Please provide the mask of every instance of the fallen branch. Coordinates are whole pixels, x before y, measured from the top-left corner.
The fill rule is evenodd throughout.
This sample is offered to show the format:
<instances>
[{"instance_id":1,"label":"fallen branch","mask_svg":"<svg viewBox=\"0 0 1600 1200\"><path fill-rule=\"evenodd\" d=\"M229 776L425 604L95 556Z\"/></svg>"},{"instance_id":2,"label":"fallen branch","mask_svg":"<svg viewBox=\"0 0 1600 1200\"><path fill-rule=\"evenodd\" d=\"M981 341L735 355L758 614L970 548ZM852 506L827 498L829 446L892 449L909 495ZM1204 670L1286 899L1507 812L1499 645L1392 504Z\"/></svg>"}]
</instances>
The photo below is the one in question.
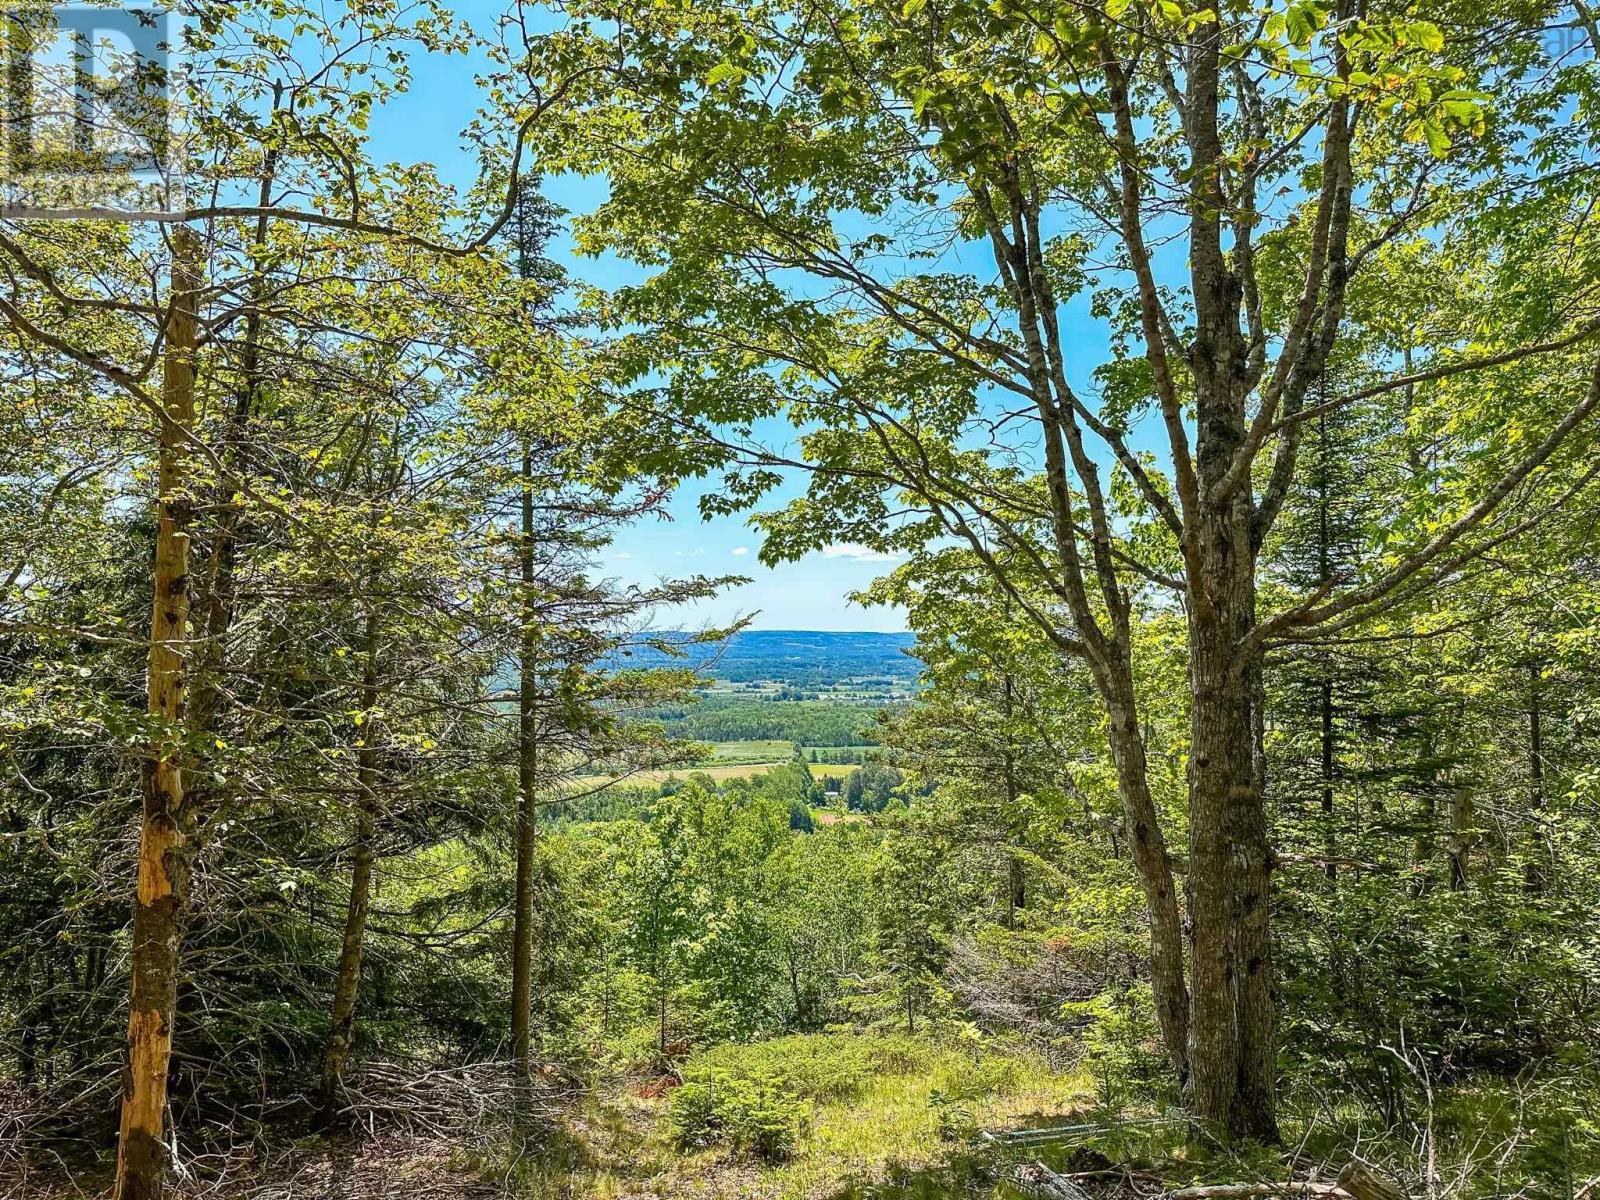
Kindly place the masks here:
<instances>
[{"instance_id":1,"label":"fallen branch","mask_svg":"<svg viewBox=\"0 0 1600 1200\"><path fill-rule=\"evenodd\" d=\"M1356 1200L1409 1200L1397 1183L1360 1159L1352 1159L1338 1175L1338 1185Z\"/></svg>"},{"instance_id":2,"label":"fallen branch","mask_svg":"<svg viewBox=\"0 0 1600 1200\"><path fill-rule=\"evenodd\" d=\"M1021 1164L1013 1174L1012 1181L1018 1189L1035 1200L1091 1200L1076 1184L1051 1170L1040 1162Z\"/></svg>"},{"instance_id":3,"label":"fallen branch","mask_svg":"<svg viewBox=\"0 0 1600 1200\"><path fill-rule=\"evenodd\" d=\"M1325 1196L1342 1198L1351 1195L1337 1183L1320 1183L1300 1181L1287 1181L1271 1183L1235 1183L1192 1186L1167 1193L1167 1200L1228 1200L1239 1197L1272 1196Z\"/></svg>"},{"instance_id":4,"label":"fallen branch","mask_svg":"<svg viewBox=\"0 0 1600 1200\"><path fill-rule=\"evenodd\" d=\"M1351 1160L1333 1183L1298 1181L1239 1183L1200 1185L1175 1190L1166 1194L1166 1200L1226 1200L1262 1196L1321 1196L1355 1200L1408 1200L1406 1194L1394 1181L1361 1160Z\"/></svg>"},{"instance_id":5,"label":"fallen branch","mask_svg":"<svg viewBox=\"0 0 1600 1200\"><path fill-rule=\"evenodd\" d=\"M981 1132L982 1139L989 1142L1008 1145L1025 1145L1085 1136L1098 1136L1125 1129L1148 1128L1184 1123L1186 1118L1165 1117L1161 1118L1139 1118L1102 1122Z\"/></svg>"},{"instance_id":6,"label":"fallen branch","mask_svg":"<svg viewBox=\"0 0 1600 1200\"><path fill-rule=\"evenodd\" d=\"M405 1064L370 1062L362 1065L345 1087L339 1112L342 1120L371 1134L381 1126L443 1140L491 1137L513 1113L523 1120L550 1122L562 1104L562 1094L551 1078L541 1077L531 1086L520 1082L511 1063L487 1062L420 1070Z\"/></svg>"}]
</instances>

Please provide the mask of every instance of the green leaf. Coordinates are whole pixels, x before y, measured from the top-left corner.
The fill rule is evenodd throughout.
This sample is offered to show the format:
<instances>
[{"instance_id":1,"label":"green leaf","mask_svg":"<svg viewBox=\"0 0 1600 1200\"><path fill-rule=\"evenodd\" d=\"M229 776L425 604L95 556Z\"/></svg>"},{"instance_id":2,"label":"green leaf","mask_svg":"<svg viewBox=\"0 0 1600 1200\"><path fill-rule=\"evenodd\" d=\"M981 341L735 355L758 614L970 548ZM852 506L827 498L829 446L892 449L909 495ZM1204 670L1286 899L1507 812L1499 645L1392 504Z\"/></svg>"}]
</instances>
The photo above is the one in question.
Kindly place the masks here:
<instances>
[{"instance_id":1,"label":"green leaf","mask_svg":"<svg viewBox=\"0 0 1600 1200\"><path fill-rule=\"evenodd\" d=\"M1423 123L1423 128L1430 151L1438 158L1442 159L1448 156L1452 145L1451 140L1441 124L1435 120L1428 120Z\"/></svg>"},{"instance_id":2,"label":"green leaf","mask_svg":"<svg viewBox=\"0 0 1600 1200\"><path fill-rule=\"evenodd\" d=\"M1413 21L1408 24L1407 31L1410 41L1422 49L1436 53L1444 48L1444 37L1438 26L1428 21Z\"/></svg>"}]
</instances>

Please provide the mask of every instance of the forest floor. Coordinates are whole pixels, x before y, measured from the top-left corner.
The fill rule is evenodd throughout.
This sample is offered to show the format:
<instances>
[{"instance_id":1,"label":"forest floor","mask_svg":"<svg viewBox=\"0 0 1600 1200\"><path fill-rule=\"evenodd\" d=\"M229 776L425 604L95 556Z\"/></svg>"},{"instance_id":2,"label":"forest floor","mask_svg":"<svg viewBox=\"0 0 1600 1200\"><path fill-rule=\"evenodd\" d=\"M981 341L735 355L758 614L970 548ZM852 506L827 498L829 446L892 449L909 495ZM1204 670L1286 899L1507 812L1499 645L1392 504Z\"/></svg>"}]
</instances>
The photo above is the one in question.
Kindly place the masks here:
<instances>
[{"instance_id":1,"label":"forest floor","mask_svg":"<svg viewBox=\"0 0 1600 1200\"><path fill-rule=\"evenodd\" d=\"M419 1137L413 1132L381 1131L356 1138L303 1139L283 1144L262 1155L253 1146L183 1161L172 1191L175 1200L422 1200L505 1200L507 1192L465 1162L460 1146L454 1139ZM70 1161L46 1156L34 1162L0 1164L0 1200L101 1200L112 1184L110 1161Z\"/></svg>"},{"instance_id":2,"label":"forest floor","mask_svg":"<svg viewBox=\"0 0 1600 1200\"><path fill-rule=\"evenodd\" d=\"M586 1082L553 1078L531 1125L517 1116L501 1063L414 1074L411 1068L369 1066L361 1082L355 1134L321 1135L304 1122L182 1129L175 1140L180 1175L171 1200L851 1200L1020 1200L1005 1176L1040 1164L1073 1178L1095 1200L1137 1200L1196 1183L1332 1179L1356 1152L1408 1185L1411 1196L1600 1198L1600 1159L1592 1124L1593 1093L1570 1074L1495 1082L1485 1078L1433 1092L1423 1125L1386 1130L1342 1088L1299 1097L1287 1115L1286 1146L1231 1152L1193 1138L1192 1128L1167 1116L1155 1093L1104 1105L1110 1080L1055 1066L1015 1044L958 1032L943 1038L837 1032L704 1047L667 1075L638 1070ZM111 1182L110 1136L23 1143L0 1087L0 1200L99 1200ZM681 1140L695 1087L708 1097L707 1078L725 1097L783 1097L799 1116L785 1152L772 1162L712 1138ZM987 1138L1004 1131L1034 1131L1020 1140Z\"/></svg>"},{"instance_id":3,"label":"forest floor","mask_svg":"<svg viewBox=\"0 0 1600 1200\"><path fill-rule=\"evenodd\" d=\"M527 1149L511 1146L509 1125L489 1115L477 1127L438 1134L377 1126L354 1138L307 1135L210 1154L184 1153L176 1194L189 1200L741 1200L942 1200L992 1194L988 1181L963 1153L976 1131L1051 1124L1091 1106L1093 1089L1081 1075L1056 1072L1035 1055L977 1045L954 1045L917 1038L828 1034L790 1037L754 1046L721 1046L704 1057L719 1068L761 1074L777 1063L803 1061L835 1083L850 1076L846 1090L810 1099L802 1133L790 1156L772 1164L726 1146L686 1151L675 1142L670 1118L674 1078L614 1078L564 1101ZM90 1200L103 1194L111 1170L105 1155L70 1166L54 1154L28 1164L0 1153L0 1200ZM702 1060L697 1055L684 1070L691 1074Z\"/></svg>"}]
</instances>

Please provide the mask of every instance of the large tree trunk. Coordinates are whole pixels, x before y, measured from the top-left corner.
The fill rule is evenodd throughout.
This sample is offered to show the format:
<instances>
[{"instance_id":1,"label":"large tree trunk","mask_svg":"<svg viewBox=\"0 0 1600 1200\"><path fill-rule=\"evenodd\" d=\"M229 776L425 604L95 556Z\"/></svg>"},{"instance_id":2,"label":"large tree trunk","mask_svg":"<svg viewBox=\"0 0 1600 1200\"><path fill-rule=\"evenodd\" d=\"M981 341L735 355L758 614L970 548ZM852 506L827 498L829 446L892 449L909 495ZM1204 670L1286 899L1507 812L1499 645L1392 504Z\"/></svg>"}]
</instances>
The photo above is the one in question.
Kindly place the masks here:
<instances>
[{"instance_id":1,"label":"large tree trunk","mask_svg":"<svg viewBox=\"0 0 1600 1200\"><path fill-rule=\"evenodd\" d=\"M531 450L525 444L522 458L521 537L519 547L519 570L522 587L518 736L518 805L516 835L516 875L514 909L511 1015L513 1058L520 1078L530 1079L533 1073L531 1014L534 924L533 891L537 834L536 811L537 787L537 638L534 589L535 573Z\"/></svg>"},{"instance_id":2,"label":"large tree trunk","mask_svg":"<svg viewBox=\"0 0 1600 1200\"><path fill-rule=\"evenodd\" d=\"M1195 1114L1236 1136L1274 1139L1275 1049L1268 897L1270 868L1265 813L1251 773L1250 707L1243 683L1223 646L1202 630L1197 640L1207 648L1195 658L1190 775L1190 857L1187 895L1192 930L1190 1049L1192 1104Z\"/></svg>"},{"instance_id":3,"label":"large tree trunk","mask_svg":"<svg viewBox=\"0 0 1600 1200\"><path fill-rule=\"evenodd\" d=\"M1248 766L1241 761L1248 746L1243 682L1230 680L1232 662L1223 632L1202 628L1194 632L1197 645L1191 665L1192 723L1189 771L1190 836L1187 896L1192 932L1192 998L1190 1040L1192 1107L1196 1115L1225 1128L1229 1125L1239 1066L1234 964L1234 901L1229 825L1234 789L1248 786Z\"/></svg>"},{"instance_id":4,"label":"large tree trunk","mask_svg":"<svg viewBox=\"0 0 1600 1200\"><path fill-rule=\"evenodd\" d=\"M1265 764L1257 764L1254 690L1260 657L1250 640L1255 624L1256 511L1248 480L1233 475L1247 437L1246 404L1250 353L1238 321L1243 285L1225 251L1219 214L1226 205L1220 168L1225 156L1219 132L1221 28L1213 23L1197 37L1188 75L1190 118L1187 129L1196 175L1191 223L1190 262L1196 320L1192 351L1196 418L1196 483L1186 514L1185 543L1192 706L1189 775L1190 857L1188 896L1192 928L1191 1021L1191 1107L1195 1115L1233 1136L1275 1141L1275 1027L1269 918L1270 854L1262 789ZM1295 376L1313 364L1302 358Z\"/></svg>"},{"instance_id":5,"label":"large tree trunk","mask_svg":"<svg viewBox=\"0 0 1600 1200\"><path fill-rule=\"evenodd\" d=\"M1165 1048L1180 1083L1187 1082L1190 1069L1190 996L1185 981L1182 926L1170 858L1148 784L1146 753L1133 701L1131 679L1109 698L1109 739L1117 774L1131 856L1143 891L1150 922L1152 989Z\"/></svg>"},{"instance_id":6,"label":"large tree trunk","mask_svg":"<svg viewBox=\"0 0 1600 1200\"><path fill-rule=\"evenodd\" d=\"M1277 999L1270 924L1272 854L1269 827L1261 790L1253 779L1249 790L1234 792L1231 827L1237 919L1235 958L1239 1044L1239 1058L1231 1127L1234 1134L1276 1143L1279 1134L1276 1117L1277 1046L1276 1037Z\"/></svg>"},{"instance_id":7,"label":"large tree trunk","mask_svg":"<svg viewBox=\"0 0 1600 1200\"><path fill-rule=\"evenodd\" d=\"M1208 514L1200 547L1201 578L1191 581L1190 628L1191 692L1189 917L1193 928L1190 1027L1191 1101L1194 1114L1234 1136L1276 1141L1275 1096L1276 1060L1274 989L1270 932L1270 845L1255 751L1254 659L1242 658L1240 649L1255 624L1254 562L1248 497L1242 497L1225 509Z\"/></svg>"},{"instance_id":8,"label":"large tree trunk","mask_svg":"<svg viewBox=\"0 0 1600 1200\"><path fill-rule=\"evenodd\" d=\"M172 230L172 304L166 327L151 630L147 675L147 707L153 728L143 767L143 805L139 847L137 893L133 911L129 1022L114 1200L157 1200L162 1195L168 1163L163 1134L183 917L189 897L189 852L182 766L186 677L184 646L189 612L187 527L191 508L187 460L195 409L195 351L202 272L200 239L181 224Z\"/></svg>"},{"instance_id":9,"label":"large tree trunk","mask_svg":"<svg viewBox=\"0 0 1600 1200\"><path fill-rule=\"evenodd\" d=\"M1012 676L1008 673L1003 680L1002 713L1006 723L1002 748L1002 779L1004 790L1004 807L1000 821L1007 832L1008 849L1006 856L1006 928L1017 929L1020 911L1026 907L1027 895L1026 878L1023 860L1016 850L1016 844L1026 838L1026 830L1016 823L1016 807L1020 792L1012 741L1011 724L1014 713L1015 684Z\"/></svg>"},{"instance_id":10,"label":"large tree trunk","mask_svg":"<svg viewBox=\"0 0 1600 1200\"><path fill-rule=\"evenodd\" d=\"M330 1030L322 1068L323 1119L330 1124L336 1116L344 1077L354 1040L365 936L375 858L375 836L380 780L378 730L371 716L378 704L377 620L374 608L366 614L365 655L361 695L365 719L357 755L357 815L350 887L340 956L334 982Z\"/></svg>"}]
</instances>

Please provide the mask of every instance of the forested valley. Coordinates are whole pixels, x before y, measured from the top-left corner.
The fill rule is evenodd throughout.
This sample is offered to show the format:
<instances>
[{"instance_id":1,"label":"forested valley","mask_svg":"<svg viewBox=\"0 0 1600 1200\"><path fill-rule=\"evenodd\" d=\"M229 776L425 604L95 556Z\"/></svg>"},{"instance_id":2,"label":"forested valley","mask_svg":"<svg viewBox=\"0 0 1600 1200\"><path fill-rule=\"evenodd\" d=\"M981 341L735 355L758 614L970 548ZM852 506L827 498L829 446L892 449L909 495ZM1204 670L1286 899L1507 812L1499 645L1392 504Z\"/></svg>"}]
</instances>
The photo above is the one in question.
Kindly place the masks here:
<instances>
[{"instance_id":1,"label":"forested valley","mask_svg":"<svg viewBox=\"0 0 1600 1200\"><path fill-rule=\"evenodd\" d=\"M1600 18L1586 0L654 0L214 2L132 11L23 2L8 7L0 224L0 1198L564 1198L1596 1200L1600 1187ZM908 635L788 632L734 602L751 577L796 580L822 613L843 561L873 565L849 601ZM674 530L683 571L627 563ZM128 17L105 74L92 63L109 12ZM751 544L703 555L694 531L733 527Z\"/></svg>"}]
</instances>

